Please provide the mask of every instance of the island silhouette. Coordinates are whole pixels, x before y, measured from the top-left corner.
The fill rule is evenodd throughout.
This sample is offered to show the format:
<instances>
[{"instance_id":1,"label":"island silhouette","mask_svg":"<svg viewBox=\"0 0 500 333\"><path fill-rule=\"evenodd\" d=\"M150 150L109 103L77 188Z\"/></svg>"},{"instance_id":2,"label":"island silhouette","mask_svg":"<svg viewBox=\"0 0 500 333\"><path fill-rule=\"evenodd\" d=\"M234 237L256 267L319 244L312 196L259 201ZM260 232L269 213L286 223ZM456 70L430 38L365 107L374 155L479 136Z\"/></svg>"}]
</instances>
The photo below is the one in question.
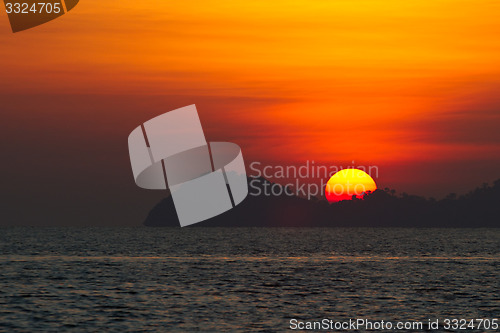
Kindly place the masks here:
<instances>
[{"instance_id":1,"label":"island silhouette","mask_svg":"<svg viewBox=\"0 0 500 333\"><path fill-rule=\"evenodd\" d=\"M192 227L456 227L500 227L500 178L491 185L485 184L463 195L452 193L440 200L402 193L386 188L367 193L362 197L330 204L325 200L314 198L310 200L301 197L288 195L283 191L277 196L254 195L250 193L244 201L229 211L194 225ZM160 201L149 213L143 225L154 227L180 227L172 197L169 196ZM253 181L252 187L281 186L261 177L248 177L248 182Z\"/></svg>"}]
</instances>

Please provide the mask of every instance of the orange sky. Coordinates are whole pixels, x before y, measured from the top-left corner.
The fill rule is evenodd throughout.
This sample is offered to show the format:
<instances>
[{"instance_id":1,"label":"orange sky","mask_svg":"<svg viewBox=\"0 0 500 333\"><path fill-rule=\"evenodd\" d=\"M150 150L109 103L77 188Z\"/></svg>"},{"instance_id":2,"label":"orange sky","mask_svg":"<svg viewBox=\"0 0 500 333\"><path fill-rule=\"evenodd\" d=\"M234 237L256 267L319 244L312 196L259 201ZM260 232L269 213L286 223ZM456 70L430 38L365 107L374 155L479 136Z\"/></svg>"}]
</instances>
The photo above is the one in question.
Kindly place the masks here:
<instances>
[{"instance_id":1,"label":"orange sky","mask_svg":"<svg viewBox=\"0 0 500 333\"><path fill-rule=\"evenodd\" d=\"M193 103L197 104L209 140L226 140L242 144L247 162L258 160L278 164L312 160L328 164L362 163L381 166L379 185L429 195L465 190L499 177L500 157L500 38L500 3L496 1L349 1L189 1L183 2L122 0L115 2L85 0L66 15L45 25L12 35L5 12L0 15L0 90L13 111L17 106L10 96L28 96L23 102L24 117L50 115L54 131L61 131L70 117L63 121L56 117L66 111L74 113L76 135L83 138L98 135L105 141L112 136L122 135L155 113ZM28 100L41 94L56 96L83 96L95 121L85 120L83 110L69 102L49 107ZM116 116L127 117L127 127L117 129L121 124L89 132L96 120L103 119L110 125ZM26 125L36 132L38 123ZM19 121L19 111L9 115ZM92 101L107 108L93 107Z\"/></svg>"}]
</instances>

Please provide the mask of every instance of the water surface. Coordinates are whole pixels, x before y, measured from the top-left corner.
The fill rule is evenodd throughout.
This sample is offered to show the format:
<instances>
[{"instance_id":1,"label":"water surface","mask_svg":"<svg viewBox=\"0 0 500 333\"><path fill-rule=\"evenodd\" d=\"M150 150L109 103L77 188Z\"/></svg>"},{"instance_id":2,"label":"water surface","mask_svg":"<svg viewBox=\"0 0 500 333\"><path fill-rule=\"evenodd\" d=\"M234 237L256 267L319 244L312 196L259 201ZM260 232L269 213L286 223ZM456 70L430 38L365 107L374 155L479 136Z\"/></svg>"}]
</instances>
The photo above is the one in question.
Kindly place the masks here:
<instances>
[{"instance_id":1,"label":"water surface","mask_svg":"<svg viewBox=\"0 0 500 333\"><path fill-rule=\"evenodd\" d=\"M500 305L499 287L500 275L500 229L406 229L232 228L2 228L0 236L0 323L5 331L23 331L190 331L287 331L292 318L307 320L364 318L389 321L413 320L424 321L430 318L498 318Z\"/></svg>"}]
</instances>

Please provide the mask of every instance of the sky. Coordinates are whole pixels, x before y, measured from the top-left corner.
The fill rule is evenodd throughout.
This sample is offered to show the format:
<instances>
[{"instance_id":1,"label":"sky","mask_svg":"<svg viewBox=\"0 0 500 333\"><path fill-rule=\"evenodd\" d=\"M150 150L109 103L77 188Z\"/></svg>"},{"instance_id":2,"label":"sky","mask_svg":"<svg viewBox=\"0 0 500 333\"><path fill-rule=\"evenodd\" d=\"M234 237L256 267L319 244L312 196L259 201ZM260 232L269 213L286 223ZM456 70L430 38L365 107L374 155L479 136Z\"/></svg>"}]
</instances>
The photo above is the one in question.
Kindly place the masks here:
<instances>
[{"instance_id":1,"label":"sky","mask_svg":"<svg viewBox=\"0 0 500 333\"><path fill-rule=\"evenodd\" d=\"M127 135L141 123L163 112L196 103L208 140L239 143L247 165L253 161L274 165L300 165L309 160L322 165L375 165L379 168L378 187L439 198L451 192L462 193L500 177L500 26L498 1L364 1L175 1L110 1L84 0L64 16L36 28L12 34L5 11L0 14L0 99L3 165L0 169L6 180L2 223L108 225L138 225L163 194L134 187L127 149Z\"/></svg>"}]
</instances>

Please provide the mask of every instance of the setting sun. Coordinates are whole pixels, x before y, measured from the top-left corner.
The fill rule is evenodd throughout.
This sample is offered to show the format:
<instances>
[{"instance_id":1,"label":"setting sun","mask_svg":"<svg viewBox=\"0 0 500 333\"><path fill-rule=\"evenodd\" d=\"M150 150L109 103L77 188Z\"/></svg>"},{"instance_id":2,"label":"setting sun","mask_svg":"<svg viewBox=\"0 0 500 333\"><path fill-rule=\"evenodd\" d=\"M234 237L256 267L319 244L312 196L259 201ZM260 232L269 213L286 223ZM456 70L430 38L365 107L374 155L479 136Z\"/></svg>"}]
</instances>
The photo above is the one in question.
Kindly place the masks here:
<instances>
[{"instance_id":1,"label":"setting sun","mask_svg":"<svg viewBox=\"0 0 500 333\"><path fill-rule=\"evenodd\" d=\"M346 200L351 200L353 195L359 198L361 198L365 192L372 192L377 189L375 182L366 172L358 169L344 169L334 174L329 180L325 189L325 193L327 200L331 203Z\"/></svg>"}]
</instances>

